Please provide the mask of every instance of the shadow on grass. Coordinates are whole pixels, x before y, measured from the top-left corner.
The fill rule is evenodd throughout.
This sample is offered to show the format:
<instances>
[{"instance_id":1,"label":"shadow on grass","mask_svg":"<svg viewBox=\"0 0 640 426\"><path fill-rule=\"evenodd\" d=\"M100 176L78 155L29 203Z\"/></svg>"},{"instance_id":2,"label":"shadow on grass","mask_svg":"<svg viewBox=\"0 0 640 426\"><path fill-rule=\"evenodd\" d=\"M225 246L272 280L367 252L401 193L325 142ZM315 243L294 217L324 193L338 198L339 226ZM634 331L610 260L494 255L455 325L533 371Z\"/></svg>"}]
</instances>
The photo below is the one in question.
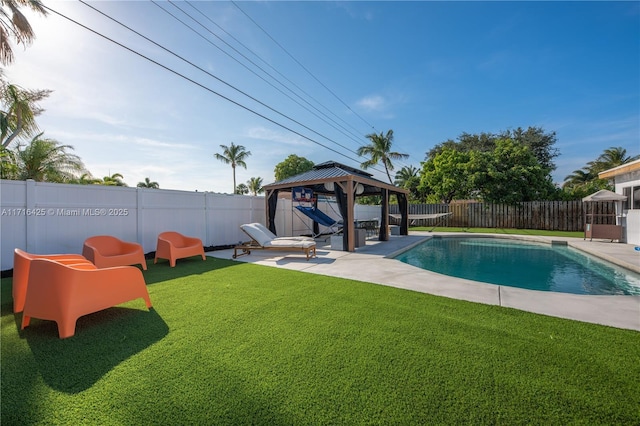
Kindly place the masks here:
<instances>
[{"instance_id":1,"label":"shadow on grass","mask_svg":"<svg viewBox=\"0 0 640 426\"><path fill-rule=\"evenodd\" d=\"M52 321L31 320L31 325L20 332L21 337L26 339L34 358L37 367L45 383L52 388L65 393L77 393L87 389L118 364L157 342L167 335L169 330L167 325L154 309L148 310L114 307L78 318L76 329L76 334L72 337L59 340L57 324ZM19 330L22 314L15 314L16 324Z\"/></svg>"},{"instance_id":2,"label":"shadow on grass","mask_svg":"<svg viewBox=\"0 0 640 426\"><path fill-rule=\"evenodd\" d=\"M80 317L76 325L76 334L71 338L59 339L57 323L32 318L31 323L25 330L20 330L22 313L13 314L13 302L11 292L13 278L2 278L1 283L1 313L3 317L13 315L16 328L20 338L26 340L32 353L36 367L45 383L52 388L62 392L73 394L86 390L117 365L164 338L169 332L169 327L154 309L146 310L142 301L129 302L141 308L115 307ZM176 267L170 268L168 261L159 260L157 264L148 261L148 270L142 272L147 285L210 272L214 270L240 265L238 262L208 257L205 261L197 257L178 260ZM154 298L151 292L152 304Z\"/></svg>"},{"instance_id":3,"label":"shadow on grass","mask_svg":"<svg viewBox=\"0 0 640 426\"><path fill-rule=\"evenodd\" d=\"M152 259L147 261L148 271L142 271L147 285L189 276L190 275L198 275L223 268L242 265L240 262L212 257L207 256L204 261L198 256L182 259L177 259L175 267L170 267L169 261L162 259L158 260L158 263L154 264Z\"/></svg>"}]
</instances>

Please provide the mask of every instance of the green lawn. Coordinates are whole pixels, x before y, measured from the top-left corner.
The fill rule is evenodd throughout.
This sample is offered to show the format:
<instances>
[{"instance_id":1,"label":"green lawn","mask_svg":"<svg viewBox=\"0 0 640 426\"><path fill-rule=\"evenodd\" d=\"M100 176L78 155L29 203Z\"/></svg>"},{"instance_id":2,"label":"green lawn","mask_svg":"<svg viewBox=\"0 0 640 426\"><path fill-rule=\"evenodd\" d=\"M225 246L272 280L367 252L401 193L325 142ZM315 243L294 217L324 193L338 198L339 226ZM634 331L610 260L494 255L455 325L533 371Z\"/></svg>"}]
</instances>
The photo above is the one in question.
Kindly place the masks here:
<instances>
[{"instance_id":1,"label":"green lawn","mask_svg":"<svg viewBox=\"0 0 640 426\"><path fill-rule=\"evenodd\" d=\"M18 333L21 316L11 313L11 279L2 279L1 420L2 426L40 424L73 425L206 425L210 424L299 425L393 424L398 425L469 424L586 424L637 425L640 417L640 333L533 314L506 308L471 303L366 283L210 258L206 262L195 258L179 261L174 269L164 261L144 272L154 309L147 312L141 299L79 319L75 337L59 340L55 323L33 319L30 327Z\"/></svg>"},{"instance_id":2,"label":"green lawn","mask_svg":"<svg viewBox=\"0 0 640 426\"><path fill-rule=\"evenodd\" d=\"M410 231L422 231L445 232L457 232L480 233L506 234L529 235L564 237L584 238L584 231L551 231L527 229L516 229L494 228L472 228L450 227L410 227Z\"/></svg>"}]
</instances>

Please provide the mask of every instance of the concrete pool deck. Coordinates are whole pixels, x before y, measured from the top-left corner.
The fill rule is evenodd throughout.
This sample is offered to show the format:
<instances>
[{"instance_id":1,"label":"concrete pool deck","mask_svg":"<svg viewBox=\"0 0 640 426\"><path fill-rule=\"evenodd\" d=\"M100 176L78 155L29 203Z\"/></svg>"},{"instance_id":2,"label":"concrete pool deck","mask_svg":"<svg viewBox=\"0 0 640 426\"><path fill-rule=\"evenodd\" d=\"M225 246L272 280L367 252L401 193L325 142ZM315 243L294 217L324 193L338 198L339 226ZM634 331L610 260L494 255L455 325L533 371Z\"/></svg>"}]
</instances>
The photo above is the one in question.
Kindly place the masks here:
<instances>
[{"instance_id":1,"label":"concrete pool deck","mask_svg":"<svg viewBox=\"0 0 640 426\"><path fill-rule=\"evenodd\" d=\"M251 254L238 257L238 261L362 281L468 301L501 306L551 316L640 331L640 296L582 295L529 290L477 282L448 276L421 269L395 260L393 256L436 235L473 237L482 236L523 239L548 243L562 241L577 249L640 273L640 251L636 251L634 245L560 237L518 236L499 234L443 233L412 232L407 236L391 236L389 241L383 242L368 238L365 246L357 248L355 252L331 250L328 242L318 241L317 257L307 261L303 253L262 250L253 250ZM222 250L205 253L211 257L232 259L233 250Z\"/></svg>"}]
</instances>

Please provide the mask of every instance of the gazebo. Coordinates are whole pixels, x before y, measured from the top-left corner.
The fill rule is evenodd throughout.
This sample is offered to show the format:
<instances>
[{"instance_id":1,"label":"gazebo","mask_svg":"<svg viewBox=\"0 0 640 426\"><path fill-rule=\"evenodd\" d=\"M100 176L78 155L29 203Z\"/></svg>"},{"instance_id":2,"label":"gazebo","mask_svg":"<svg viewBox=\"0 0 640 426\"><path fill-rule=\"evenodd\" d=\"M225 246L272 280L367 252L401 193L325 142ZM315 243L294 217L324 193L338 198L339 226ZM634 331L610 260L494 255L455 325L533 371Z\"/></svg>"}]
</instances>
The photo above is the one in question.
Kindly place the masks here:
<instances>
[{"instance_id":1,"label":"gazebo","mask_svg":"<svg viewBox=\"0 0 640 426\"><path fill-rule=\"evenodd\" d=\"M408 191L373 178L372 174L332 161L315 165L312 170L264 186L266 203L266 220L267 226L273 233L277 234L274 221L279 192L290 191L295 187L303 187L311 190L316 194L335 197L343 220L343 246L350 252L355 251L355 236L354 207L356 197L377 195L382 197L379 241L387 241L389 237L388 223L389 209L389 195L395 195L397 199L401 216L400 225L400 235L408 235Z\"/></svg>"},{"instance_id":2,"label":"gazebo","mask_svg":"<svg viewBox=\"0 0 640 426\"><path fill-rule=\"evenodd\" d=\"M626 196L604 189L583 198L582 200L587 206L595 202L600 202L615 201L615 213L611 214L595 214L592 206L590 211L587 207L585 214L584 233L584 239L588 238L591 240L594 238L616 240L622 243L623 237L623 227L619 222L619 218L622 212L622 202L626 200ZM600 220L606 220L613 219L613 224L596 223Z\"/></svg>"}]
</instances>

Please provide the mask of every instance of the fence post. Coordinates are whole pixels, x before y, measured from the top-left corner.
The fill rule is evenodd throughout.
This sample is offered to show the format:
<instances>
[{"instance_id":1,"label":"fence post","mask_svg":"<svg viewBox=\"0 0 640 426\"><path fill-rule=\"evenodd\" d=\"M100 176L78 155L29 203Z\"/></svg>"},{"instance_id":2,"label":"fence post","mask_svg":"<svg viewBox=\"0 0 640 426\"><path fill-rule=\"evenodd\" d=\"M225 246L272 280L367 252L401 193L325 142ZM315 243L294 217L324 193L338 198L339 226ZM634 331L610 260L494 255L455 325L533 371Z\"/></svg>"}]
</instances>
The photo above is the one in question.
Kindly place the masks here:
<instances>
[{"instance_id":1,"label":"fence post","mask_svg":"<svg viewBox=\"0 0 640 426\"><path fill-rule=\"evenodd\" d=\"M208 200L208 194L209 194L206 190L203 195L204 201L204 214L205 236L205 240L203 244L206 246L208 246L212 245L214 240L212 236L211 237L209 231L210 227L209 223Z\"/></svg>"},{"instance_id":2,"label":"fence post","mask_svg":"<svg viewBox=\"0 0 640 426\"><path fill-rule=\"evenodd\" d=\"M142 212L144 204L142 188L136 188L136 204L137 202L136 209L136 239L139 244L143 244L143 234L144 236L143 228L144 224L143 215L144 213Z\"/></svg>"},{"instance_id":3,"label":"fence post","mask_svg":"<svg viewBox=\"0 0 640 426\"><path fill-rule=\"evenodd\" d=\"M26 214L26 227L25 231L26 251L33 253L38 253L38 241L37 237L38 233L37 227L38 219L35 215L30 215ZM26 197L25 202L27 211L35 209L37 202L36 182L32 179L26 179L25 192Z\"/></svg>"}]
</instances>

